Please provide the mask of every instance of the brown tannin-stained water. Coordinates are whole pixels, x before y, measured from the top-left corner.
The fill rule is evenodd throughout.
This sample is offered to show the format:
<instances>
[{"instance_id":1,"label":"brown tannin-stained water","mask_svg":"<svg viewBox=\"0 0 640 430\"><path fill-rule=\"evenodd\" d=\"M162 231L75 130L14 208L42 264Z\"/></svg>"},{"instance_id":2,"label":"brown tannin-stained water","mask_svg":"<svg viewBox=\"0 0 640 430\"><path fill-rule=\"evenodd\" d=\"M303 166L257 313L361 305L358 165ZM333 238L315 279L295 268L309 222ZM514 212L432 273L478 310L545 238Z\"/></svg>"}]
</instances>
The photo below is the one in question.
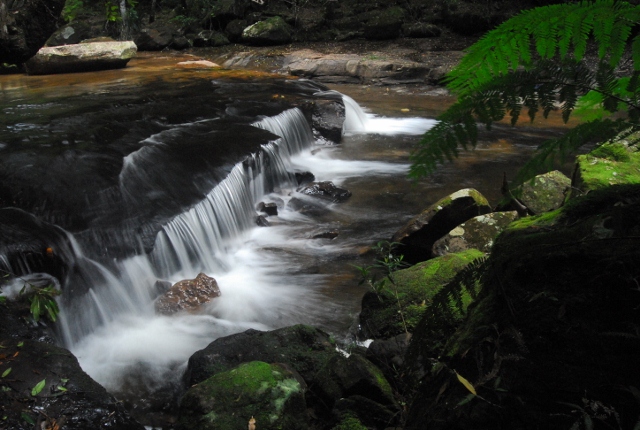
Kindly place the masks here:
<instances>
[{"instance_id":1,"label":"brown tannin-stained water","mask_svg":"<svg viewBox=\"0 0 640 430\"><path fill-rule=\"evenodd\" d=\"M193 58L183 56L147 54L131 61L126 69L92 73L34 77L18 75L0 77L0 168L0 208L16 207L54 226L66 249L59 259L73 269L63 272L59 340L77 356L83 369L112 392L129 401L142 423L147 412L172 399L189 356L216 338L252 328L267 330L298 323L314 324L342 339L352 339L363 292L355 267L371 263L370 245L388 238L410 218L443 197L462 188L475 187L496 205L504 172L511 179L540 142L560 132L549 128L496 126L491 134L483 133L477 148L419 181L408 180L409 155L434 117L453 101L439 90L408 87L333 86L347 97L347 125L341 146L317 145L300 110L294 107L299 97L317 97L327 89L314 84L261 73L176 68L175 63ZM222 295L197 314L157 315L152 305L158 294L156 280L177 281L194 277L201 271L217 279ZM294 184L292 171L311 171L318 181L330 181L353 192L347 202L326 204L305 214L286 204L294 198L305 199ZM279 214L268 218L269 228L255 225L257 202L276 202ZM0 254L0 267L26 276L38 267ZM339 233L334 239L311 238L328 231Z\"/></svg>"}]
</instances>

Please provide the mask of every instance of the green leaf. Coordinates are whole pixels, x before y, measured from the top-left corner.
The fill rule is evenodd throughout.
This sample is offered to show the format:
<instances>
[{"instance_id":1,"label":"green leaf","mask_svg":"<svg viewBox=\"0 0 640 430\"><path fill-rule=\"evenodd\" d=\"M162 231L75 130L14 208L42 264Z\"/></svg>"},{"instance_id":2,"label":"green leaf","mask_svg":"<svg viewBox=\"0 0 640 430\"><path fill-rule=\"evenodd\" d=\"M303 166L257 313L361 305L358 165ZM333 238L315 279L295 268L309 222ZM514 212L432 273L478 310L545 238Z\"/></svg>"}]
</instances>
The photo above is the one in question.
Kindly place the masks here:
<instances>
[{"instance_id":1,"label":"green leaf","mask_svg":"<svg viewBox=\"0 0 640 430\"><path fill-rule=\"evenodd\" d=\"M26 413L27 412L22 412L21 414L21 418L26 422L31 425L35 425L35 421L32 416Z\"/></svg>"},{"instance_id":2,"label":"green leaf","mask_svg":"<svg viewBox=\"0 0 640 430\"><path fill-rule=\"evenodd\" d=\"M31 391L31 395L33 396L37 396L44 388L46 384L46 378L45 378L34 386Z\"/></svg>"},{"instance_id":3,"label":"green leaf","mask_svg":"<svg viewBox=\"0 0 640 430\"><path fill-rule=\"evenodd\" d=\"M3 378L7 376L11 373L12 369L10 366L9 368L4 371L1 376Z\"/></svg>"},{"instance_id":4,"label":"green leaf","mask_svg":"<svg viewBox=\"0 0 640 430\"><path fill-rule=\"evenodd\" d=\"M22 341L18 343L17 346L19 348L20 348L24 345L24 341Z\"/></svg>"},{"instance_id":5,"label":"green leaf","mask_svg":"<svg viewBox=\"0 0 640 430\"><path fill-rule=\"evenodd\" d=\"M58 385L56 388L58 391L66 392L69 390L63 386Z\"/></svg>"}]
</instances>

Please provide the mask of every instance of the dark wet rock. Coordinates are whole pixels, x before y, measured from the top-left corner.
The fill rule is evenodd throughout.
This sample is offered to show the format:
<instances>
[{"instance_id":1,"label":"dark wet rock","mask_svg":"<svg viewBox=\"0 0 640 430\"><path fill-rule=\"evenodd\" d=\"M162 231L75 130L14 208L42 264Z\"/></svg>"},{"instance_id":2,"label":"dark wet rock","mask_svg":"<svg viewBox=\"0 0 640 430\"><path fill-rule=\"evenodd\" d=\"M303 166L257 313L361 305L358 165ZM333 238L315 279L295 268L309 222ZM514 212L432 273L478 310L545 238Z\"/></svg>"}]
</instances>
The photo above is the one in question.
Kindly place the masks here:
<instances>
[{"instance_id":1,"label":"dark wet rock","mask_svg":"<svg viewBox=\"0 0 640 430\"><path fill-rule=\"evenodd\" d=\"M338 100L317 100L313 102L312 121L312 127L323 137L335 143L340 143L342 137L343 125L345 118L345 108L344 103L341 98Z\"/></svg>"},{"instance_id":2,"label":"dark wet rock","mask_svg":"<svg viewBox=\"0 0 640 430\"><path fill-rule=\"evenodd\" d=\"M311 239L334 239L339 235L339 231L337 230L330 230L332 231L321 232L323 233L314 234Z\"/></svg>"},{"instance_id":3,"label":"dark wet rock","mask_svg":"<svg viewBox=\"0 0 640 430\"><path fill-rule=\"evenodd\" d=\"M411 337L411 333L401 333L394 337L386 339L376 339L370 344L366 351L366 358L381 369L387 378L391 380L398 377L398 369L402 368L404 364L404 357L410 342Z\"/></svg>"},{"instance_id":4,"label":"dark wet rock","mask_svg":"<svg viewBox=\"0 0 640 430\"><path fill-rule=\"evenodd\" d=\"M300 374L306 383L310 386L317 381L317 374L325 365L330 358L338 354L328 334L314 327L302 325L298 325L266 332L251 329L241 333L217 339L211 343L205 348L193 354L189 360L185 380L188 386L199 383L215 374L228 371L242 363L253 361L262 361L270 363L283 363L288 365Z\"/></svg>"},{"instance_id":5,"label":"dark wet rock","mask_svg":"<svg viewBox=\"0 0 640 430\"><path fill-rule=\"evenodd\" d=\"M0 63L18 64L23 63L37 53L57 28L57 21L65 4L65 0L52 0L48 1L32 0L3 0L0 4Z\"/></svg>"},{"instance_id":6,"label":"dark wet rock","mask_svg":"<svg viewBox=\"0 0 640 430\"><path fill-rule=\"evenodd\" d=\"M402 26L402 31L405 37L419 38L436 37L440 36L442 30L437 26L433 24L423 23L407 23Z\"/></svg>"},{"instance_id":7,"label":"dark wet rock","mask_svg":"<svg viewBox=\"0 0 640 430\"><path fill-rule=\"evenodd\" d=\"M175 29L170 27L160 27L158 28L146 28L140 31L134 40L136 44L141 51L159 51L169 46L173 42Z\"/></svg>"},{"instance_id":8,"label":"dark wet rock","mask_svg":"<svg viewBox=\"0 0 640 430\"><path fill-rule=\"evenodd\" d=\"M345 201L351 196L351 192L345 189L337 187L330 181L322 181L324 182L319 182L301 189L300 192L304 195L331 201L331 202L340 203Z\"/></svg>"},{"instance_id":9,"label":"dark wet rock","mask_svg":"<svg viewBox=\"0 0 640 430\"><path fill-rule=\"evenodd\" d=\"M287 207L294 211L298 212L304 215L311 216L320 216L328 212L328 208L320 202L316 200L312 199L305 199L293 197L287 202Z\"/></svg>"},{"instance_id":10,"label":"dark wet rock","mask_svg":"<svg viewBox=\"0 0 640 430\"><path fill-rule=\"evenodd\" d=\"M405 10L399 7L391 7L391 8L376 11L372 18L365 23L364 28L364 37L371 40L385 40L395 38L399 36L401 27L403 23L405 15Z\"/></svg>"},{"instance_id":11,"label":"dark wet rock","mask_svg":"<svg viewBox=\"0 0 640 430\"><path fill-rule=\"evenodd\" d=\"M320 371L317 377L317 382L314 388L316 393L328 408L336 407L338 411L347 409L356 412L359 418L370 423L375 422L376 426L387 425L393 422L393 418L399 410L390 385L380 370L372 363L365 358L357 354L351 354L348 358L341 355L333 356ZM384 413L382 422L363 416L358 412L364 412L361 407L362 403L366 404L373 410L384 409L391 412L388 414ZM351 401L344 404L339 404L346 399Z\"/></svg>"},{"instance_id":12,"label":"dark wet rock","mask_svg":"<svg viewBox=\"0 0 640 430\"><path fill-rule=\"evenodd\" d=\"M137 47L133 42L129 41L122 42L114 41L112 42L97 42L41 48L36 55L27 61L25 65L28 74L33 75L80 72L122 68L136 55Z\"/></svg>"},{"instance_id":13,"label":"dark wet rock","mask_svg":"<svg viewBox=\"0 0 640 430\"><path fill-rule=\"evenodd\" d=\"M193 46L198 47L215 47L227 45L230 43L226 36L219 32L208 30L204 30L199 32L193 40Z\"/></svg>"},{"instance_id":14,"label":"dark wet rock","mask_svg":"<svg viewBox=\"0 0 640 430\"><path fill-rule=\"evenodd\" d=\"M584 417L581 411L574 415L575 406L613 411L602 415L605 422L619 428L634 428L640 408L632 393L619 387L640 386L640 375L637 371L638 338L634 330L640 323L640 296L636 280L640 278L638 235L640 231L640 185L619 185L592 191L583 197L575 197L558 210L516 220L498 237L482 274L482 287L468 314L446 337L446 344L428 354L410 354L427 369L435 369L433 359L439 357L444 364L443 373L430 372L420 385L409 411L406 428L457 429L499 428L506 422L513 428L569 428ZM495 396L490 403L473 400L457 408L458 413L451 414L450 405L457 404L469 395L450 368L474 384L479 396ZM432 336L423 337L416 329L410 347L432 344ZM442 394L445 383L450 388Z\"/></svg>"},{"instance_id":15,"label":"dark wet rock","mask_svg":"<svg viewBox=\"0 0 640 430\"><path fill-rule=\"evenodd\" d=\"M84 40L92 38L94 36L91 25L83 21L74 21L59 28L56 32L52 34L46 42L44 46L57 46L74 44L78 44Z\"/></svg>"},{"instance_id":16,"label":"dark wet rock","mask_svg":"<svg viewBox=\"0 0 640 430\"><path fill-rule=\"evenodd\" d=\"M169 47L176 50L184 50L189 48L193 46L193 42L188 38L182 35L178 35L173 38L173 39L170 44Z\"/></svg>"},{"instance_id":17,"label":"dark wet rock","mask_svg":"<svg viewBox=\"0 0 640 430\"><path fill-rule=\"evenodd\" d=\"M315 181L315 175L312 173L308 171L303 171L305 172L295 172L295 176L297 185L300 186L305 185L311 183Z\"/></svg>"},{"instance_id":18,"label":"dark wet rock","mask_svg":"<svg viewBox=\"0 0 640 430\"><path fill-rule=\"evenodd\" d=\"M31 214L16 208L5 208L0 210L0 257L0 269L18 276L36 272L48 273L63 282L76 262L77 257L67 234L60 228L54 225L43 221Z\"/></svg>"},{"instance_id":19,"label":"dark wet rock","mask_svg":"<svg viewBox=\"0 0 640 430\"><path fill-rule=\"evenodd\" d=\"M229 22L225 28L225 33L230 41L235 42L239 41L245 28L249 25L247 21L243 19L236 19Z\"/></svg>"},{"instance_id":20,"label":"dark wet rock","mask_svg":"<svg viewBox=\"0 0 640 430\"><path fill-rule=\"evenodd\" d=\"M518 217L518 213L514 211L508 212L495 212L475 217L461 224L452 230L446 235L435 242L432 250L433 256L439 256L464 251L468 249L476 249L485 253L489 253L496 237L503 230L513 221Z\"/></svg>"},{"instance_id":21,"label":"dark wet rock","mask_svg":"<svg viewBox=\"0 0 640 430\"><path fill-rule=\"evenodd\" d=\"M218 373L189 389L180 402L178 428L183 430L232 429L250 428L249 421L254 419L255 428L268 429L304 430L309 428L304 393L307 385L295 371L283 364L270 364L259 361L250 361L230 370Z\"/></svg>"},{"instance_id":22,"label":"dark wet rock","mask_svg":"<svg viewBox=\"0 0 640 430\"><path fill-rule=\"evenodd\" d=\"M171 282L166 280L157 280L154 284L153 290L156 296L160 296L168 292L171 288L173 286Z\"/></svg>"},{"instance_id":23,"label":"dark wet rock","mask_svg":"<svg viewBox=\"0 0 640 430\"><path fill-rule=\"evenodd\" d=\"M367 338L389 338L404 333L406 323L406 331L412 332L421 319L426 308L436 293L470 263L484 254L477 250L469 250L456 254L450 254L419 263L409 268L396 271L393 276L394 282L392 288L389 280L385 279L377 283L375 287L379 292L369 291L363 296L359 318L362 335ZM466 306L470 303L471 297L467 294L461 299ZM402 316L398 311L398 299L403 310ZM397 291L399 299L395 296ZM382 281L385 286L381 286Z\"/></svg>"},{"instance_id":24,"label":"dark wet rock","mask_svg":"<svg viewBox=\"0 0 640 430\"><path fill-rule=\"evenodd\" d=\"M256 225L258 225L260 227L268 227L271 225L265 216L261 215L260 215L255 218Z\"/></svg>"},{"instance_id":25,"label":"dark wet rock","mask_svg":"<svg viewBox=\"0 0 640 430\"><path fill-rule=\"evenodd\" d=\"M243 42L252 45L277 45L289 43L292 37L291 27L279 16L276 16L256 23L244 29L241 38Z\"/></svg>"},{"instance_id":26,"label":"dark wet rock","mask_svg":"<svg viewBox=\"0 0 640 430\"><path fill-rule=\"evenodd\" d=\"M398 253L404 255L405 261L413 264L433 258L432 249L434 243L458 225L476 216L489 213L491 209L485 197L476 190L472 189L462 189L436 202L411 220L395 233L391 241L402 245L397 248Z\"/></svg>"},{"instance_id":27,"label":"dark wet rock","mask_svg":"<svg viewBox=\"0 0 640 430\"><path fill-rule=\"evenodd\" d=\"M257 208L258 212L264 213L268 216L277 216L278 214L278 207L277 203L271 202L269 203L262 202L258 203Z\"/></svg>"},{"instance_id":28,"label":"dark wet rock","mask_svg":"<svg viewBox=\"0 0 640 430\"><path fill-rule=\"evenodd\" d=\"M76 358L67 350L50 344L36 341L12 339L2 336L0 342L3 346L2 352L3 358L0 367L0 373L4 373L10 368L10 372L0 380L0 406L3 428L12 429L31 429L35 426L27 424L26 416L33 422L41 422L44 429L58 428L73 430L99 429L106 428L117 430L144 430L143 426L132 419L125 410L123 405L92 379L81 369ZM42 383L44 384L41 390L33 396L35 387Z\"/></svg>"},{"instance_id":29,"label":"dark wet rock","mask_svg":"<svg viewBox=\"0 0 640 430\"><path fill-rule=\"evenodd\" d=\"M196 311L199 307L215 298L220 296L221 292L215 279L208 276L203 273L199 273L195 279L183 280L178 282L172 286L170 290L157 299L154 304L156 312L167 315L182 311Z\"/></svg>"},{"instance_id":30,"label":"dark wet rock","mask_svg":"<svg viewBox=\"0 0 640 430\"><path fill-rule=\"evenodd\" d=\"M399 413L397 408L385 406L369 398L359 395L351 395L351 396L339 399L334 406L333 414L338 417L341 421L345 418L349 418L356 419L361 427L355 427L356 429L379 428L395 428L397 427L388 427L398 421ZM346 427L350 429L354 427Z\"/></svg>"}]
</instances>

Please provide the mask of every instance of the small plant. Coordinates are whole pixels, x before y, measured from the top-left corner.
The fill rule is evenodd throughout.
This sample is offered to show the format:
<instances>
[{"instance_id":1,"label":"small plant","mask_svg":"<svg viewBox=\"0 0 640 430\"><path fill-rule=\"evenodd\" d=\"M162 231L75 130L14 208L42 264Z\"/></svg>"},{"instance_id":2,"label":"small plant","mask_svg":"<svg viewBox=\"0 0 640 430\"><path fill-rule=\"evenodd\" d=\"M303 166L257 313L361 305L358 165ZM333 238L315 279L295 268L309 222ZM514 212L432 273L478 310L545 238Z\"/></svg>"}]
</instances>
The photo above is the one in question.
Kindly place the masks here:
<instances>
[{"instance_id":1,"label":"small plant","mask_svg":"<svg viewBox=\"0 0 640 430\"><path fill-rule=\"evenodd\" d=\"M82 0L66 0L63 10L61 15L65 22L71 22L75 20L78 14L82 9L84 5Z\"/></svg>"},{"instance_id":2,"label":"small plant","mask_svg":"<svg viewBox=\"0 0 640 430\"><path fill-rule=\"evenodd\" d=\"M366 283L382 301L385 294L392 296L396 301L404 330L408 333L408 329L401 302L403 294L398 291L394 276L394 272L409 265L403 261L404 256L395 254L393 249L399 244L386 241L380 241L372 248L379 257L376 259L374 264L370 266L355 266L359 271L361 276L360 285ZM378 280L379 274L382 274L382 279Z\"/></svg>"},{"instance_id":3,"label":"small plant","mask_svg":"<svg viewBox=\"0 0 640 430\"><path fill-rule=\"evenodd\" d=\"M38 322L42 316L47 316L51 322L55 322L59 313L59 309L55 300L55 297L60 293L54 286L50 285L46 287L39 288L27 283L21 290L21 294L25 293L27 287L30 287L32 291L28 297L30 304L30 312L34 321Z\"/></svg>"}]
</instances>

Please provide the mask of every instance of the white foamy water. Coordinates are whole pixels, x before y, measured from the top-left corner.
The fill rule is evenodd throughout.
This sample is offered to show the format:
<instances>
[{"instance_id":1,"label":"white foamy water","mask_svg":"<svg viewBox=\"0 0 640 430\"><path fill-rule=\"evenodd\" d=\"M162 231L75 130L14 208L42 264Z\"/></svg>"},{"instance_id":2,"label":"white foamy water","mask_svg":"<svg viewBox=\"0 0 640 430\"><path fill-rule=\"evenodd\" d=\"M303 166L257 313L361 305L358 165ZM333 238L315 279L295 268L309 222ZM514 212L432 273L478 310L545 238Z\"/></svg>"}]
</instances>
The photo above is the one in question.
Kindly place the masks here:
<instances>
[{"instance_id":1,"label":"white foamy water","mask_svg":"<svg viewBox=\"0 0 640 430\"><path fill-rule=\"evenodd\" d=\"M367 113L351 98L347 96L343 96L346 109L343 131L346 134L371 133L393 135L397 134L420 135L434 126L438 122L435 120L417 117L401 118L393 118L381 117Z\"/></svg>"},{"instance_id":2,"label":"white foamy water","mask_svg":"<svg viewBox=\"0 0 640 430\"><path fill-rule=\"evenodd\" d=\"M313 136L301 112L295 109L254 124L282 137L235 167L226 179L219 183L204 200L168 223L157 236L153 252L115 262L108 268L91 261L76 247L76 253L91 284L85 294L62 306L60 325L65 344L78 358L83 369L111 391L146 389L159 389L159 381L178 381L189 357L214 339L251 328L267 330L298 323L317 324L331 312L341 316L344 312L323 293L326 275L305 272L308 265L330 260L330 256L344 251L343 245L309 240L309 232L318 226L318 220L281 206L278 217L269 219L273 227L257 227L255 206L258 201L288 201L296 195L292 171L310 170L318 181L330 180L338 184L346 178L369 175L404 175L408 170L408 164L336 159L330 147L312 155ZM153 303L159 293L155 285L157 280L176 281L193 278L201 271L217 280L222 294L199 313L164 316L155 314ZM381 119L365 114L361 120L362 110L354 111L353 100L345 98L347 113L346 132L369 133L384 123L384 133L420 133L433 122L408 119ZM145 150L126 157L120 182L127 192L130 181L145 181L144 172L137 172L137 166L145 164ZM155 135L150 150L161 143L162 135ZM363 123L356 127L354 121Z\"/></svg>"}]
</instances>

